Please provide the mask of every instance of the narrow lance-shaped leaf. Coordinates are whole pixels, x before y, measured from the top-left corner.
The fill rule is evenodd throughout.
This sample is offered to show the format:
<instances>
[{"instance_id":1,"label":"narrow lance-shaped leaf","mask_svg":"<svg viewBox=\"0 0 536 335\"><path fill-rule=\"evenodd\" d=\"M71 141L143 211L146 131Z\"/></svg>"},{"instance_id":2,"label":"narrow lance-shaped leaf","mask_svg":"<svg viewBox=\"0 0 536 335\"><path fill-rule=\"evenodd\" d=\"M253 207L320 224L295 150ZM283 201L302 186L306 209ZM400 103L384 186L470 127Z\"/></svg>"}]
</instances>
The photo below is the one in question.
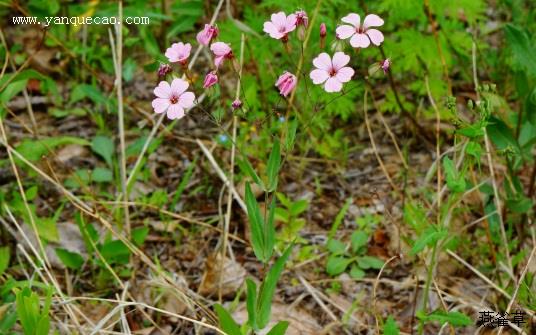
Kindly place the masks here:
<instances>
[{"instance_id":1,"label":"narrow lance-shaped leaf","mask_svg":"<svg viewBox=\"0 0 536 335\"><path fill-rule=\"evenodd\" d=\"M255 330L259 330L257 323L257 312L256 308L257 304L257 287L254 281L248 278L246 280L247 292L246 303L248 314L248 324Z\"/></svg>"},{"instance_id":2,"label":"narrow lance-shaped leaf","mask_svg":"<svg viewBox=\"0 0 536 335\"><path fill-rule=\"evenodd\" d=\"M225 308L218 304L217 303L214 307L219 319L219 323L220 327L223 331L229 335L242 335L239 325L237 324L229 313Z\"/></svg>"},{"instance_id":3,"label":"narrow lance-shaped leaf","mask_svg":"<svg viewBox=\"0 0 536 335\"><path fill-rule=\"evenodd\" d=\"M264 233L264 254L267 260L271 258L273 251L275 243L275 233L276 235L275 226L275 217L276 201L275 196L271 202L269 209L268 217L264 227L265 228Z\"/></svg>"},{"instance_id":4,"label":"narrow lance-shaped leaf","mask_svg":"<svg viewBox=\"0 0 536 335\"><path fill-rule=\"evenodd\" d=\"M265 187L263 182L259 176L257 174L251 164L247 158L243 158L245 159L241 159L237 160L238 165L242 172L249 176L252 180L262 188L264 189Z\"/></svg>"},{"instance_id":5,"label":"narrow lance-shaped leaf","mask_svg":"<svg viewBox=\"0 0 536 335\"><path fill-rule=\"evenodd\" d=\"M278 175L280 167L281 162L280 147L279 139L275 139L271 153L269 157L267 165L268 187L267 191L271 192L276 189L278 180Z\"/></svg>"},{"instance_id":6,"label":"narrow lance-shaped leaf","mask_svg":"<svg viewBox=\"0 0 536 335\"><path fill-rule=\"evenodd\" d=\"M269 335L284 335L288 327L289 323L286 321L280 321L266 334Z\"/></svg>"},{"instance_id":7,"label":"narrow lance-shaped leaf","mask_svg":"<svg viewBox=\"0 0 536 335\"><path fill-rule=\"evenodd\" d=\"M265 263L269 260L264 256L264 240L263 233L264 221L261 215L260 209L257 202L255 197L252 192L249 183L247 183L245 189L245 199L250 225L252 245L255 254L257 258L261 261Z\"/></svg>"},{"instance_id":8,"label":"narrow lance-shaped leaf","mask_svg":"<svg viewBox=\"0 0 536 335\"><path fill-rule=\"evenodd\" d=\"M289 152L293 149L296 133L298 123L297 119L294 119L288 123L287 134L286 133L285 144L285 148L287 152Z\"/></svg>"},{"instance_id":9,"label":"narrow lance-shaped leaf","mask_svg":"<svg viewBox=\"0 0 536 335\"><path fill-rule=\"evenodd\" d=\"M262 330L268 323L270 319L272 301L279 278L284 268L285 263L289 257L293 247L292 243L285 251L281 257L276 261L270 269L261 286L258 301L257 325Z\"/></svg>"}]
</instances>

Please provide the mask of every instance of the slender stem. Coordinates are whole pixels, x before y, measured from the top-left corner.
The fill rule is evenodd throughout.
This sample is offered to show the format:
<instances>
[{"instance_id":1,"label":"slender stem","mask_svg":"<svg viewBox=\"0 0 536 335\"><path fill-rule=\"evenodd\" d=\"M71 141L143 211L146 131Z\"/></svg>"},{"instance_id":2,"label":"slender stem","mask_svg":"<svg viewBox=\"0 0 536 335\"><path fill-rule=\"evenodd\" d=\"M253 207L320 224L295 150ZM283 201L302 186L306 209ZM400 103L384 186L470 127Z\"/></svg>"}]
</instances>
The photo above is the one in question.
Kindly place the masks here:
<instances>
[{"instance_id":1,"label":"slender stem","mask_svg":"<svg viewBox=\"0 0 536 335\"><path fill-rule=\"evenodd\" d=\"M432 254L428 268L427 277L423 294L423 306L422 311L426 312L430 286L432 281L433 273L433 272L435 268L435 261L437 250L437 246L439 242L434 244L432 250ZM422 335L423 333L425 320L421 319L419 323L418 335Z\"/></svg>"}]
</instances>

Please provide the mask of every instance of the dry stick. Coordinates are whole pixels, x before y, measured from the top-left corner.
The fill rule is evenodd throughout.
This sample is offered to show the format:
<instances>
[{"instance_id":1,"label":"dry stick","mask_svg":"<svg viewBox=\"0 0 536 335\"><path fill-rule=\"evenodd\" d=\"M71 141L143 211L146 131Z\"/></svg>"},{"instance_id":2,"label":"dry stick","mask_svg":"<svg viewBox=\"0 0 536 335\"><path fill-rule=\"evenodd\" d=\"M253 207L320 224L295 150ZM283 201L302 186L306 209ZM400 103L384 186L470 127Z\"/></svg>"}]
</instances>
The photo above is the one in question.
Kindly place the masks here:
<instances>
[{"instance_id":1,"label":"dry stick","mask_svg":"<svg viewBox=\"0 0 536 335\"><path fill-rule=\"evenodd\" d=\"M4 209L8 215L10 219L16 227L21 235L32 251L34 255L39 261L45 272L50 281L53 285L57 293L62 300L65 300L64 295L58 283L55 278L47 268L51 267L44 262L48 260L42 258L42 257L33 246L29 239L25 233L22 228L18 223L8 206L4 203ZM80 327L78 320L74 314L70 307L64 309L71 317L77 326ZM31 263L32 265L37 272L41 274L39 268L32 261Z\"/></svg>"},{"instance_id":2,"label":"dry stick","mask_svg":"<svg viewBox=\"0 0 536 335\"><path fill-rule=\"evenodd\" d=\"M226 215L223 229L222 256L219 275L219 281L218 296L220 303L222 300L222 295L223 273L225 261L228 235L231 217L232 203L233 196L231 191L229 191L227 200L227 215ZM233 115L232 136L231 158L229 182L229 190L234 189L234 176L235 158L236 148L237 126L238 121L233 108L231 110ZM241 38L240 53L239 70L236 90L235 99L239 99L240 95L243 64L244 53L245 35L242 33Z\"/></svg>"},{"instance_id":3,"label":"dry stick","mask_svg":"<svg viewBox=\"0 0 536 335\"><path fill-rule=\"evenodd\" d=\"M46 180L56 186L74 206L91 217L97 220L116 238L125 244L129 250L139 257L147 266L165 279L169 283L172 288L176 289L183 299L187 301L189 300L202 309L211 320L215 322L214 315L204 306L196 302L181 290L170 276L164 272L146 255L129 240L119 233L115 231L112 225L100 215L97 211L90 207L67 189L37 167L9 145L3 141L0 141L1 144L10 152L25 164L31 168Z\"/></svg>"},{"instance_id":4,"label":"dry stick","mask_svg":"<svg viewBox=\"0 0 536 335\"><path fill-rule=\"evenodd\" d=\"M376 323L376 334L380 334L379 328L380 329L378 318L378 313L376 308L377 296L376 298L377 287L380 281L381 276L384 270L390 262L400 257L400 255L397 255L393 256L384 263L379 272L373 285L373 311Z\"/></svg>"},{"instance_id":5,"label":"dry stick","mask_svg":"<svg viewBox=\"0 0 536 335\"><path fill-rule=\"evenodd\" d=\"M514 275L512 263L504 225L499 194L497 186L491 153L491 146L486 126L484 129L484 138L486 149L486 155L489 167L491 178L494 195L494 200L496 208L500 223L500 227L501 235L504 245L507 260L510 272L512 277L515 278ZM476 44L474 40L472 43L472 56L473 76L474 86L475 92L477 96L478 103L480 103L480 97L478 80L476 62Z\"/></svg>"},{"instance_id":6,"label":"dry stick","mask_svg":"<svg viewBox=\"0 0 536 335\"><path fill-rule=\"evenodd\" d=\"M34 234L37 241L38 241L38 245L44 261L43 265L50 267L50 264L40 237L38 231L34 216L28 204L24 188L14 159L10 151L7 150L8 155L11 166L13 171L16 178L18 188L22 199ZM2 137L2 142L7 144L8 142L2 118L0 118L0 129Z\"/></svg>"},{"instance_id":7,"label":"dry stick","mask_svg":"<svg viewBox=\"0 0 536 335\"><path fill-rule=\"evenodd\" d=\"M122 30L121 25L115 25L114 27L117 40L115 44L111 30L108 30L110 37L111 48L116 77L115 81L118 107L118 125L120 141L120 166L121 188L124 201L123 213L124 217L126 234L130 237L131 228L129 214L128 202L128 196L126 166L125 139L124 120L123 92L122 81ZM123 14L122 1L118 1L118 8L119 20L121 23Z\"/></svg>"},{"instance_id":8,"label":"dry stick","mask_svg":"<svg viewBox=\"0 0 536 335\"><path fill-rule=\"evenodd\" d=\"M196 141L197 143L204 153L222 181L231 191L235 199L242 209L246 215L247 213L247 208L244 202L241 198L235 187L231 185L229 180L223 171L215 160L213 156L207 147L198 139Z\"/></svg>"},{"instance_id":9,"label":"dry stick","mask_svg":"<svg viewBox=\"0 0 536 335\"><path fill-rule=\"evenodd\" d=\"M536 246L534 246L528 260L526 265L520 277L516 286L516 288L512 296L505 312L508 314L510 311L514 303L518 293L519 289L520 288L525 277L532 260L536 252ZM505 327L501 326L498 331L498 335L501 335L503 331L504 328Z\"/></svg>"},{"instance_id":10,"label":"dry stick","mask_svg":"<svg viewBox=\"0 0 536 335\"><path fill-rule=\"evenodd\" d=\"M399 192L399 188L395 185L390 176L378 152L374 139L371 129L370 124L368 117L367 106L367 101L368 89L365 90L364 99L364 109L365 121L368 133L374 153L379 164L383 172L394 191Z\"/></svg>"}]
</instances>

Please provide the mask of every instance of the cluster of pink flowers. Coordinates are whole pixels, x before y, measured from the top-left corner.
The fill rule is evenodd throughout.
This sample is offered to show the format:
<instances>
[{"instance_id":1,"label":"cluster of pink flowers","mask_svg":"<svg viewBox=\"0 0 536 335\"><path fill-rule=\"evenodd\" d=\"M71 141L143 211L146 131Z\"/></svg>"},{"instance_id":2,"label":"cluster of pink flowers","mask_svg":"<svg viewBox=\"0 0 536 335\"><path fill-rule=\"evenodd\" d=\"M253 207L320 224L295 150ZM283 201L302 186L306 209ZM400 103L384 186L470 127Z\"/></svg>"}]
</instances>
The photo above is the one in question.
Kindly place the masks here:
<instances>
[{"instance_id":1,"label":"cluster of pink flowers","mask_svg":"<svg viewBox=\"0 0 536 335\"><path fill-rule=\"evenodd\" d=\"M324 51L312 60L314 68L309 75L314 84L321 85L326 92L339 92L343 89L343 85L351 80L355 73L354 69L348 65L350 61L350 56L339 50L331 56ZM385 23L377 14L368 14L361 23L360 14L350 13L340 20L344 23L336 27L336 40L349 40L349 44L355 49L366 48L371 45L380 46L384 40L384 35L376 28L381 26ZM154 91L156 97L152 103L155 113L166 113L170 119L182 118L185 114L185 110L193 106L195 98L194 93L186 91L190 83L182 79L174 78L170 84L166 81L161 81ZM298 39L303 40L309 24L308 16L305 11L300 10L287 16L283 11L272 14L270 20L264 23L263 29L270 37L282 41L288 48L290 33L297 31ZM214 57L214 69L208 72L203 81L203 88L208 89L218 83L218 71L224 62L233 58L233 53L229 44L219 41L215 41L219 34L218 27L206 23L203 30L198 33L196 39L199 44L210 48ZM186 72L192 46L188 43L179 42L173 44L166 50L165 55L171 64L176 63ZM278 78L275 84L281 96L286 97L296 88L298 81L297 76L285 70ZM320 46L323 50L328 30L324 22L319 25ZM159 77L164 79L173 70L169 64L163 64L158 71ZM391 62L388 58L379 63L379 67L387 74ZM242 106L241 101L237 99L231 105L234 111Z\"/></svg>"},{"instance_id":2,"label":"cluster of pink flowers","mask_svg":"<svg viewBox=\"0 0 536 335\"><path fill-rule=\"evenodd\" d=\"M170 84L163 79L154 90L155 98L152 103L155 113L165 113L169 119L179 119L185 116L185 109L191 108L194 103L195 97L194 93L186 91L189 85L188 81L178 78L174 78ZM203 88L210 88L218 83L217 71L225 60L233 58L232 50L229 44L222 42L213 42L219 34L218 28L215 25L205 24L204 29L197 34L196 38L199 44L205 46L209 46L214 56L214 63L215 69L209 72L205 77L203 84ZM178 42L173 44L166 50L165 55L169 62L178 64L186 71L192 47L189 43ZM173 71L169 64L164 64L159 67L158 74L160 78L165 79L167 75ZM232 106L235 110L242 105L237 99Z\"/></svg>"}]
</instances>

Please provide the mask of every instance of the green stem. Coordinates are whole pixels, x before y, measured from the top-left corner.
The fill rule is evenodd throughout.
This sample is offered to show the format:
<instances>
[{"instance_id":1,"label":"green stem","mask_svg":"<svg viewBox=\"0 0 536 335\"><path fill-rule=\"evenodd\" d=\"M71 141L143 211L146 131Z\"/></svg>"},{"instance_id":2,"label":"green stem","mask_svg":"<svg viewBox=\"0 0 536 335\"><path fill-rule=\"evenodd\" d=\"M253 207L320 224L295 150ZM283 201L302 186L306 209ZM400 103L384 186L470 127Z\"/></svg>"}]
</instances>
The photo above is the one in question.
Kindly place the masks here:
<instances>
[{"instance_id":1,"label":"green stem","mask_svg":"<svg viewBox=\"0 0 536 335\"><path fill-rule=\"evenodd\" d=\"M437 250L437 245L439 244L439 240L438 243L434 244L432 251L432 256L429 267L428 268L427 279L425 285L423 300L423 306L422 310L426 313L427 305L429 294L429 290L430 288L433 275L433 271L435 267L435 262ZM419 325L418 334L421 335L423 334L425 320L421 318Z\"/></svg>"}]
</instances>

